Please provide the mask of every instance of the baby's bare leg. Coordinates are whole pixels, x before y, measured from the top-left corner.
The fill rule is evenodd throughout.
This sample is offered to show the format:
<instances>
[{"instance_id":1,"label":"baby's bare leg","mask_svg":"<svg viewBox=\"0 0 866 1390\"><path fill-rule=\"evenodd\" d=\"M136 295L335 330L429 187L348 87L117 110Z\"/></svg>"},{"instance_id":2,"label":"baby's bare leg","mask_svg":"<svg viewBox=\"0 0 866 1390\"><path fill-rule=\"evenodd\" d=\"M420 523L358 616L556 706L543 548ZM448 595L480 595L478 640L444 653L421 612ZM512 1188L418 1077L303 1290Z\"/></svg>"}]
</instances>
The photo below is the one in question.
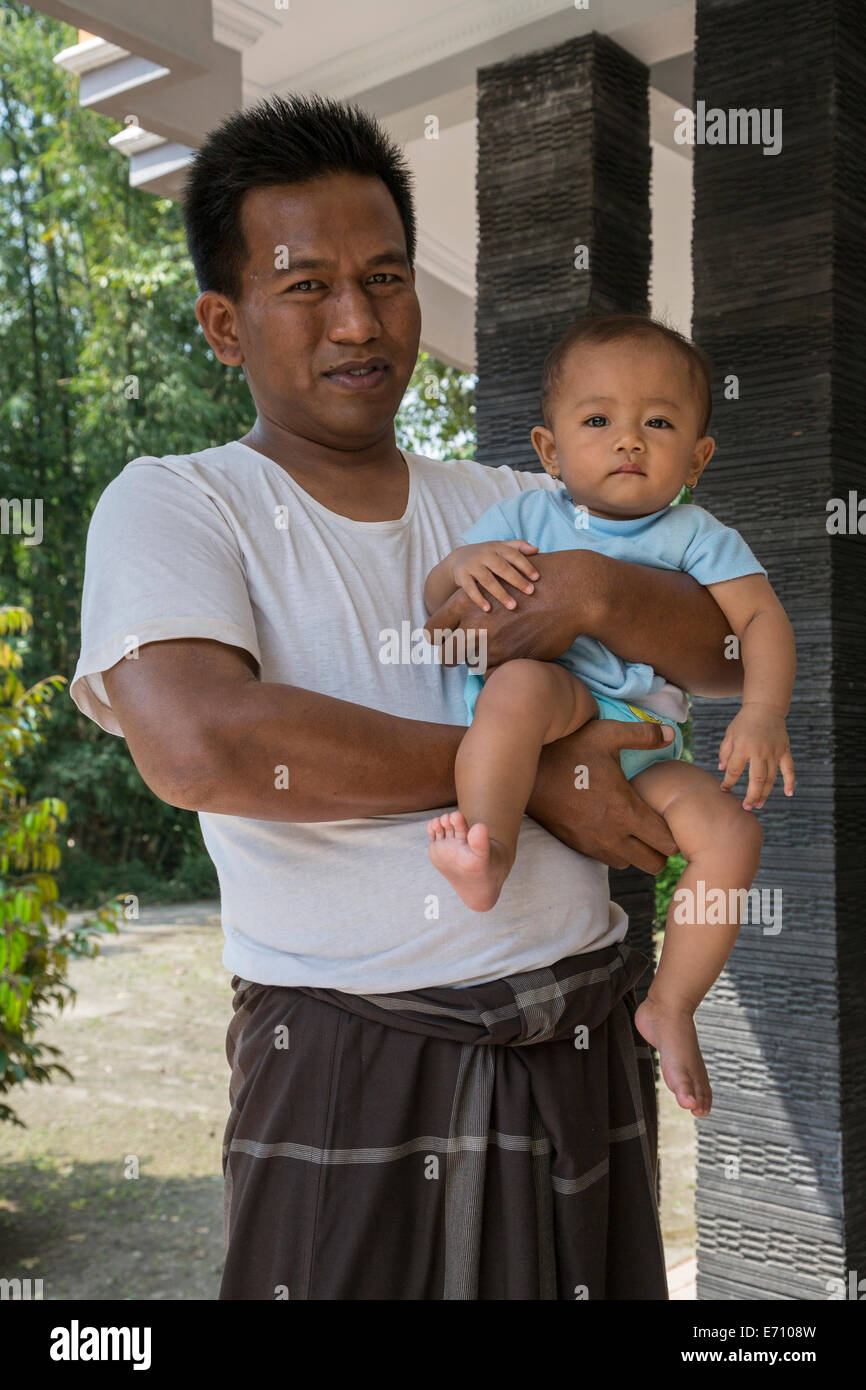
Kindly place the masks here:
<instances>
[{"instance_id":1,"label":"baby's bare leg","mask_svg":"<svg viewBox=\"0 0 866 1390\"><path fill-rule=\"evenodd\" d=\"M520 659L504 663L489 675L476 703L475 717L459 747L454 770L460 811L437 817L428 823L431 859L471 909L487 911L495 904L514 861L521 822L535 781L541 747L571 733L597 714L596 702L584 685L559 664Z\"/></svg>"},{"instance_id":2,"label":"baby's bare leg","mask_svg":"<svg viewBox=\"0 0 866 1390\"><path fill-rule=\"evenodd\" d=\"M654 765L632 779L635 789L665 820L688 863L673 894L668 911L660 963L646 999L634 1017L640 1033L658 1048L663 1077L681 1105L699 1117L709 1113L713 1096L698 1044L693 1015L720 973L735 943L740 923L740 901L735 890L750 888L759 867L762 835L758 819L722 791L713 775L689 763L671 762ZM723 891L711 897L712 889Z\"/></svg>"}]
</instances>

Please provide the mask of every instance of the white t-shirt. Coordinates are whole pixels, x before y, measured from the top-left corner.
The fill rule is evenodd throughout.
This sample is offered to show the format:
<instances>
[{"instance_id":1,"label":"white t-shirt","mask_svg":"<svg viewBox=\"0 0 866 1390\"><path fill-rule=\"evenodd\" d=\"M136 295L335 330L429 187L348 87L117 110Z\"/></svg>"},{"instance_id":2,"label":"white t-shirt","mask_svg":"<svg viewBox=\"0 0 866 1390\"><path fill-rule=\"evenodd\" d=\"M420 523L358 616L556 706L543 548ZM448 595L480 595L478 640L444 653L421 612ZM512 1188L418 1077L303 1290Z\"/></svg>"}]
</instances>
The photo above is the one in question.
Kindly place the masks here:
<instances>
[{"instance_id":1,"label":"white t-shirt","mask_svg":"<svg viewBox=\"0 0 866 1390\"><path fill-rule=\"evenodd\" d=\"M238 441L193 454L135 459L107 486L96 507L88 531L82 614L82 649L70 690L77 707L110 733L123 734L109 704L101 673L117 663L133 644L183 637L209 638L245 649L257 660L261 680L299 686L410 719L464 725L464 667L443 667L418 640L426 615L422 592L427 572L456 545L458 536L495 501L538 486L557 486L548 476L407 454L411 489L401 518L366 523L338 515L314 500L279 464ZM485 982L619 941L626 933L627 917L609 898L607 866L574 852L525 816L515 865L495 908L484 914L471 911L429 862L426 823L433 810L408 813L321 823L281 822L199 812L203 838L219 875L227 969L257 983L378 993Z\"/></svg>"}]
</instances>

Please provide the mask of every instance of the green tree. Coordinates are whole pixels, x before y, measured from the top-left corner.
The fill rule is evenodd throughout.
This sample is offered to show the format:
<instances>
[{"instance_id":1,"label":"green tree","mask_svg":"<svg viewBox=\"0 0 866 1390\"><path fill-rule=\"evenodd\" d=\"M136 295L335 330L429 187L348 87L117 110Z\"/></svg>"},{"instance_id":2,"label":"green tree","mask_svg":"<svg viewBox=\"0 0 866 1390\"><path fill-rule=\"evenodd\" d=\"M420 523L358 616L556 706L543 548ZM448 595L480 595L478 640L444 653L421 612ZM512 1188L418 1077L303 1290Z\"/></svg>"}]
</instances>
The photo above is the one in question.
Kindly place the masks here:
<instances>
[{"instance_id":1,"label":"green tree","mask_svg":"<svg viewBox=\"0 0 866 1390\"><path fill-rule=\"evenodd\" d=\"M79 106L77 82L52 63L54 53L76 41L75 31L15 2L0 14L0 227L0 496L42 507L42 542L12 529L0 538L0 601L21 603L39 617L25 660L27 679L49 668L71 678L80 646L79 618L86 531L95 502L109 481L135 456L183 452L237 437L249 428L253 412L243 373L217 364L191 313L196 293L177 204L129 189L127 162L107 145L115 124ZM57 703L50 732L26 757L22 771L35 794L60 793L69 807L69 833L77 852L63 861L60 886L74 904L117 891L122 864L124 886L145 895L215 892L216 880L194 815L163 804L144 786L122 741L105 735L66 699Z\"/></svg>"},{"instance_id":2,"label":"green tree","mask_svg":"<svg viewBox=\"0 0 866 1390\"><path fill-rule=\"evenodd\" d=\"M474 458L476 443L475 410L475 393L476 377L443 363L422 349L397 417L396 428L398 442L408 450L439 458Z\"/></svg>"},{"instance_id":3,"label":"green tree","mask_svg":"<svg viewBox=\"0 0 866 1390\"><path fill-rule=\"evenodd\" d=\"M29 613L17 607L0 610L0 1121L22 1122L2 1097L23 1081L46 1082L56 1074L71 1075L56 1059L59 1050L36 1037L47 1004L54 1003L61 1009L75 993L66 976L71 958L96 955L99 933L116 929L117 908L106 904L79 926L66 926L67 910L60 904L54 874L62 859L56 840L58 824L66 818L66 806L55 796L27 802L23 785L12 772L13 764L42 738L39 727L49 713L47 702L65 683L61 676L46 677L26 689L18 675L23 658L7 638L26 633L32 622Z\"/></svg>"}]
</instances>

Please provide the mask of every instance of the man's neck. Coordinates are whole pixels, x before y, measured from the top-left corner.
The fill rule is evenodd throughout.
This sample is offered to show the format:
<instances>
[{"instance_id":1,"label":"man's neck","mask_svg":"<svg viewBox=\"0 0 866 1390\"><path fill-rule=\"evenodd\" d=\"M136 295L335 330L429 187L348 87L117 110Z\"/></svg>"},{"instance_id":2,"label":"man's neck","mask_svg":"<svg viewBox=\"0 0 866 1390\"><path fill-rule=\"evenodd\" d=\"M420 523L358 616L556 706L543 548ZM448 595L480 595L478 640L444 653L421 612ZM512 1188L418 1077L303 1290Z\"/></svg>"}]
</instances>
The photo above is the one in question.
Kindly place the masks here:
<instances>
[{"instance_id":1,"label":"man's neck","mask_svg":"<svg viewBox=\"0 0 866 1390\"><path fill-rule=\"evenodd\" d=\"M340 515L359 521L378 521L398 519L404 514L408 502L409 476L407 464L393 437L378 442L373 446L353 452L336 450L285 432L275 433L257 419L256 425L239 441L270 458L285 470L299 486L323 506Z\"/></svg>"}]
</instances>

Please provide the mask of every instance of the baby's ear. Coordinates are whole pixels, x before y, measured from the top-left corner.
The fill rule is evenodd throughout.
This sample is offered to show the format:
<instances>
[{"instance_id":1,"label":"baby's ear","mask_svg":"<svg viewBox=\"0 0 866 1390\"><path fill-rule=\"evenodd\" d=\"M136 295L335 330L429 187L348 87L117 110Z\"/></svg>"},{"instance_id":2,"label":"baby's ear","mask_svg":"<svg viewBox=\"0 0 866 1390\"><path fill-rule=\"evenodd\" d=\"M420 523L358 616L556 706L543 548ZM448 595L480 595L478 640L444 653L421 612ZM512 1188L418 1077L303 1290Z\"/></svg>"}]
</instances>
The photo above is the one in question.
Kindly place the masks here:
<instances>
[{"instance_id":1,"label":"baby's ear","mask_svg":"<svg viewBox=\"0 0 866 1390\"><path fill-rule=\"evenodd\" d=\"M689 487L694 487L697 483L715 451L715 439L709 435L697 439L686 482Z\"/></svg>"},{"instance_id":2,"label":"baby's ear","mask_svg":"<svg viewBox=\"0 0 866 1390\"><path fill-rule=\"evenodd\" d=\"M560 475L560 471L556 456L556 448L553 434L546 426L540 425L533 428L531 435L531 441L546 472L551 476L557 479Z\"/></svg>"}]
</instances>

